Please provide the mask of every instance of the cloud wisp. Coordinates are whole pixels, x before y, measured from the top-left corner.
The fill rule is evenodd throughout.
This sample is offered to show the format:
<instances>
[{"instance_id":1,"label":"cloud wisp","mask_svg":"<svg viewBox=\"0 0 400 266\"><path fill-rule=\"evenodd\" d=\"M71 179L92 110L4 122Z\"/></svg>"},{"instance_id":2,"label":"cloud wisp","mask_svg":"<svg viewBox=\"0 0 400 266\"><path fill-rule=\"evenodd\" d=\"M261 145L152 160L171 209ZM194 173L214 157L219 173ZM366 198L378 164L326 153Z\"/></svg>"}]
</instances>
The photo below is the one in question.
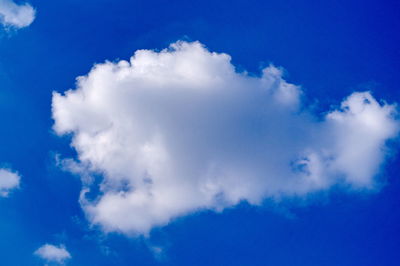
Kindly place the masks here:
<instances>
[{"instance_id":1,"label":"cloud wisp","mask_svg":"<svg viewBox=\"0 0 400 266\"><path fill-rule=\"evenodd\" d=\"M18 173L8 169L2 168L0 168L0 196L3 197L7 197L11 191L19 187L20 181L20 176Z\"/></svg>"},{"instance_id":2,"label":"cloud wisp","mask_svg":"<svg viewBox=\"0 0 400 266\"><path fill-rule=\"evenodd\" d=\"M45 244L42 246L34 252L34 254L47 262L62 264L67 260L71 258L70 254L63 245L57 246L50 244Z\"/></svg>"},{"instance_id":3,"label":"cloud wisp","mask_svg":"<svg viewBox=\"0 0 400 266\"><path fill-rule=\"evenodd\" d=\"M3 26L17 28L17 29L29 26L33 22L35 18L36 12L34 8L30 4L26 3L18 5L11 0L0 0L0 22Z\"/></svg>"},{"instance_id":4,"label":"cloud wisp","mask_svg":"<svg viewBox=\"0 0 400 266\"><path fill-rule=\"evenodd\" d=\"M322 116L314 113L302 103L303 92L301 88L284 80L281 69L270 65L257 77L236 71L228 54L211 52L198 42L176 42L163 51L138 50L129 61L108 62L95 65L88 75L77 78L77 89L53 94L52 109L55 132L60 135L68 134L72 136L72 145L78 153L77 162L67 161L71 169L83 175L81 204L92 224L99 225L105 232L118 231L129 235L148 234L154 227L166 225L175 218L201 210L209 209L219 211L245 201L257 205L267 198L276 199L303 196L339 185L351 190L374 189L377 175L388 154L387 141L397 136L399 129L395 106L377 100L368 92L355 92L343 100L339 108L330 111Z\"/></svg>"}]
</instances>

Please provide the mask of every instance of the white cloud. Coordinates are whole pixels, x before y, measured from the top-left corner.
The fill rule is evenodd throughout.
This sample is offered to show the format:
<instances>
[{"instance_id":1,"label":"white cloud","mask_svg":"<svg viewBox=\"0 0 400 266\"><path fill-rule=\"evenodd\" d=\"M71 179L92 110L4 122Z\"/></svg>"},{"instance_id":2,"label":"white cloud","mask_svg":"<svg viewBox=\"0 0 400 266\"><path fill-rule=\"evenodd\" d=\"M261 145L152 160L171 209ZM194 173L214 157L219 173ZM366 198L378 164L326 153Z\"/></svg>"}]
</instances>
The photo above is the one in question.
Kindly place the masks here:
<instances>
[{"instance_id":1,"label":"white cloud","mask_svg":"<svg viewBox=\"0 0 400 266\"><path fill-rule=\"evenodd\" d=\"M45 244L35 251L34 254L39 257L47 261L47 262L64 263L66 260L71 258L70 254L63 245L57 246L49 244Z\"/></svg>"},{"instance_id":2,"label":"white cloud","mask_svg":"<svg viewBox=\"0 0 400 266\"><path fill-rule=\"evenodd\" d=\"M29 26L35 18L35 14L36 12L34 8L30 4L26 3L18 5L11 0L0 0L0 22L5 26L9 26L17 28L21 28Z\"/></svg>"},{"instance_id":3,"label":"white cloud","mask_svg":"<svg viewBox=\"0 0 400 266\"><path fill-rule=\"evenodd\" d=\"M10 192L11 191L19 187L20 179L20 178L19 174L8 169L0 168L0 196L5 197L7 197Z\"/></svg>"},{"instance_id":4,"label":"white cloud","mask_svg":"<svg viewBox=\"0 0 400 266\"><path fill-rule=\"evenodd\" d=\"M312 113L301 101L301 87L285 82L280 69L273 66L266 67L259 78L236 72L228 54L210 52L199 43L177 42L161 52L140 49L129 61L109 62L96 65L87 76L78 77L77 89L68 91L63 95L54 92L52 107L55 131L60 135L72 133L72 146L78 151L78 163L67 162L74 171L84 175L81 204L92 224L100 225L105 232L116 231L130 235L147 234L153 227L166 225L173 219L199 210L210 209L218 211L244 201L260 205L265 198L278 199L305 195L327 189L337 184L355 189L374 189L376 176L387 155L386 141L397 136L400 123L394 118L395 106L376 101L369 92L354 93L343 101L340 108L329 112L321 118ZM93 189L98 182L92 182L99 173L102 177L98 194Z\"/></svg>"}]
</instances>

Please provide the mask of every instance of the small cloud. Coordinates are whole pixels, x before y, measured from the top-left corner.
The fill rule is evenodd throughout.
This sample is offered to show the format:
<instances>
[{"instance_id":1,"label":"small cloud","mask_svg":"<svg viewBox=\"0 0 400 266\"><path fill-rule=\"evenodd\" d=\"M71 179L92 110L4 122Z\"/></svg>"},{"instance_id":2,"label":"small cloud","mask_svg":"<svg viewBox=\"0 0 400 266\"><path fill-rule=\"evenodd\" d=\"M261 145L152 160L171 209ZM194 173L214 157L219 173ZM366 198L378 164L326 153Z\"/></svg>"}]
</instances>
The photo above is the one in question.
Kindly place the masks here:
<instances>
[{"instance_id":1,"label":"small cloud","mask_svg":"<svg viewBox=\"0 0 400 266\"><path fill-rule=\"evenodd\" d=\"M0 0L0 22L3 26L8 27L13 27L18 29L29 26L35 19L36 11L30 4L26 3L19 5L11 0Z\"/></svg>"},{"instance_id":2,"label":"small cloud","mask_svg":"<svg viewBox=\"0 0 400 266\"><path fill-rule=\"evenodd\" d=\"M61 264L65 262L66 260L71 258L70 254L63 245L57 246L49 244L45 244L35 251L34 254L39 257L48 262L53 262Z\"/></svg>"},{"instance_id":3,"label":"small cloud","mask_svg":"<svg viewBox=\"0 0 400 266\"><path fill-rule=\"evenodd\" d=\"M8 169L2 168L0 168L0 196L3 197L7 197L11 190L12 190L19 187L20 182L20 178L19 174Z\"/></svg>"}]
</instances>

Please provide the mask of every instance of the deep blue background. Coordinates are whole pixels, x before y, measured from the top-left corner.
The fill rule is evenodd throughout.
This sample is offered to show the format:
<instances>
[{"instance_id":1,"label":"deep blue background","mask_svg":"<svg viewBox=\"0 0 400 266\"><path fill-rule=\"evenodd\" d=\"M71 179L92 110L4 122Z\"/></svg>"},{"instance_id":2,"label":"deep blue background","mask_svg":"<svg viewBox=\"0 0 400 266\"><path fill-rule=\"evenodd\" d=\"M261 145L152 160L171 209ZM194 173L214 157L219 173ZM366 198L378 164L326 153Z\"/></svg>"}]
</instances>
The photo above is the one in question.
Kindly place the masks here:
<instances>
[{"instance_id":1,"label":"deep blue background","mask_svg":"<svg viewBox=\"0 0 400 266\"><path fill-rule=\"evenodd\" d=\"M155 230L149 239L130 239L114 234L106 237L94 229L90 229L78 204L80 179L60 170L55 166L54 157L58 152L65 157L75 155L69 147L69 139L56 137L51 130L51 94L52 90L63 91L74 87L75 78L88 72L93 64L106 60L127 59L138 49L162 49L178 39L199 40L211 50L230 54L238 70L247 70L257 75L260 69L271 62L288 70L287 80L303 86L309 101L318 103L317 110L324 111L355 90L372 90L375 96L391 102L400 102L399 86L400 82L400 1L336 1L171 1L83 0L51 1L31 0L31 4L37 8L37 18L31 26L16 32L0 32L0 110L2 126L0 132L0 161L18 170L23 177L21 189L8 198L0 200L0 265L41 265L40 261L31 254L44 243L65 243L73 257L69 265L281 265L353 266L400 265L400 200L399 159L395 158L388 162L380 178L385 184L379 193L349 193L333 191L327 195L320 195L312 203L302 207L291 204L277 207L269 204L259 209L243 204L237 208L227 210L222 214L207 212L183 218L162 229ZM162 246L166 252L160 257L154 256L147 246Z\"/></svg>"}]
</instances>

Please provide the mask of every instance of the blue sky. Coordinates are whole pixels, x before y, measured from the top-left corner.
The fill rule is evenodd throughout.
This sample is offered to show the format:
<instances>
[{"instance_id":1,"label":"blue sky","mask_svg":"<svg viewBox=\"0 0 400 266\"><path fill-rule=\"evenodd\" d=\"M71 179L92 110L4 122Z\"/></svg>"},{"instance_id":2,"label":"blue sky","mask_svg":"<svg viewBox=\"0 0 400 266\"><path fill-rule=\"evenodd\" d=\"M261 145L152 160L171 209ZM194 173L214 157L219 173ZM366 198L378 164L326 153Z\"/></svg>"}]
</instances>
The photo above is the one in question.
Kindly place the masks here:
<instances>
[{"instance_id":1,"label":"blue sky","mask_svg":"<svg viewBox=\"0 0 400 266\"><path fill-rule=\"evenodd\" d=\"M87 119L83 124L75 118L76 131L60 126L59 133L54 130L55 121L61 124L68 119L61 115L54 120L52 91L63 92L76 88L76 77L89 74L94 64L127 60L139 49L159 51L180 40L190 43L198 41L205 45L200 56L208 56L208 51L229 54L237 73L245 71L258 83L263 69L272 64L285 69L284 82L301 86L303 107L313 114L315 120L323 120L326 114L338 109L342 100L357 91L371 91L376 100L384 99L389 105L400 101L399 82L400 5L395 1L339 1L325 2L303 1L106 1L48 1L32 0L28 3L36 9L36 15L32 25L21 27L3 25L0 35L0 111L2 119L0 162L3 168L12 169L21 176L20 185L6 197L0 198L0 249L1 265L43 265L46 261L34 252L47 243L66 248L71 256L63 262L68 265L336 265L396 265L400 258L399 167L397 136L381 138L386 142L384 155L371 156L383 145L364 154L383 160L361 161L379 165L371 174L372 186L360 185L342 176L347 182L328 183L337 177L327 170L325 184L317 189L304 188L298 197L289 196L277 202L273 193L262 192L261 203L251 202L255 193L241 195L244 201L212 204L198 211L203 205L189 205L184 211L171 208L177 213L160 221L149 215L150 232L147 236L128 221L127 227L121 227L118 220L107 228L108 217L96 220L96 214L90 217L89 207L98 206L79 202L80 192L86 185L81 179L86 173L98 181L115 179L114 168L110 169L108 162L100 163L89 157L88 161L79 163L80 152L70 144L72 139L85 129L91 120L86 114L94 110L88 101L76 107L69 105L69 97L61 98L65 105L56 107ZM251 119L233 124L222 119L225 129L243 130L243 135L231 135L232 140L243 140L243 147L251 146L265 127L263 119L260 123L251 105L243 104L238 112ZM304 139L297 135L281 139L277 133L271 141L282 142L281 148L274 151L278 158ZM232 146L229 137L225 146L215 140L202 138L202 145L182 145L182 150L198 154L203 146L217 143L217 147L228 148ZM62 167L55 158L75 160L82 169L78 174ZM246 87L252 86L238 73L234 79L227 78L217 65L215 72L228 84L234 80ZM258 150L242 148L234 159L242 161L250 155L258 154ZM146 109L138 113L150 116L161 125L167 120ZM106 196L108 191L98 192L94 183L91 198ZM130 109L105 109L104 113L114 111L129 115ZM183 118L180 124L168 124L168 129L185 125L189 122ZM257 155L249 165L264 169L264 164L253 163L259 159ZM230 157L218 153L216 158L230 163ZM300 124L305 121L290 114L290 120ZM222 192L227 195L237 186L229 186ZM249 167L256 172L254 182L263 171ZM219 136L213 128L206 128L208 133ZM238 186L249 183L240 176ZM97 167L94 171L88 170L88 162ZM319 142L310 142L310 147L317 149ZM189 138L194 136L185 133L176 137ZM194 47L188 49L190 64L191 57ZM204 69L213 69L213 60ZM398 117L393 117L389 122L398 123ZM321 132L321 143L328 138ZM284 186L271 180L270 185ZM168 51L175 58L181 54ZM93 73L93 80L103 76ZM140 99L147 105L147 95ZM364 163L355 168L369 168ZM146 121L140 120L139 125L145 127ZM221 58L223 67L230 65ZM164 99L164 93L154 99ZM351 150L363 149L356 145ZM352 135L355 129L344 133ZM110 191L122 189L110 187ZM219 212L213 209L223 206Z\"/></svg>"}]
</instances>

